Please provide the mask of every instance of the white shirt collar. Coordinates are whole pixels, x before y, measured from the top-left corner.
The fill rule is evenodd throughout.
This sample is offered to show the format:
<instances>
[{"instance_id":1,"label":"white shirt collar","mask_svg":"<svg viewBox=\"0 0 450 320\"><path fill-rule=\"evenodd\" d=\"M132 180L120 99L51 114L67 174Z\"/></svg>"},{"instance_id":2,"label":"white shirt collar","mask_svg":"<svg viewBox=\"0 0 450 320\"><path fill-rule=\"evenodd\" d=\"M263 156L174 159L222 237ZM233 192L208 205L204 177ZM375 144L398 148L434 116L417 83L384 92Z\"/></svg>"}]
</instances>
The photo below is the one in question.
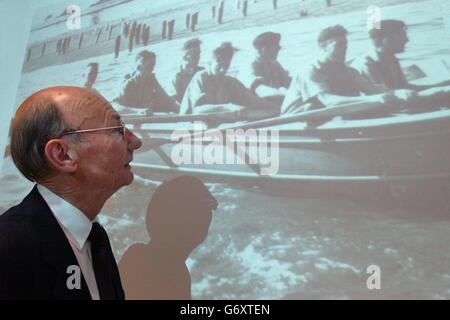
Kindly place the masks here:
<instances>
[{"instance_id":1,"label":"white shirt collar","mask_svg":"<svg viewBox=\"0 0 450 320\"><path fill-rule=\"evenodd\" d=\"M37 188L39 192L44 199L54 215L62 226L72 235L79 250L82 249L90 233L93 222L80 210L42 185L38 184Z\"/></svg>"}]
</instances>

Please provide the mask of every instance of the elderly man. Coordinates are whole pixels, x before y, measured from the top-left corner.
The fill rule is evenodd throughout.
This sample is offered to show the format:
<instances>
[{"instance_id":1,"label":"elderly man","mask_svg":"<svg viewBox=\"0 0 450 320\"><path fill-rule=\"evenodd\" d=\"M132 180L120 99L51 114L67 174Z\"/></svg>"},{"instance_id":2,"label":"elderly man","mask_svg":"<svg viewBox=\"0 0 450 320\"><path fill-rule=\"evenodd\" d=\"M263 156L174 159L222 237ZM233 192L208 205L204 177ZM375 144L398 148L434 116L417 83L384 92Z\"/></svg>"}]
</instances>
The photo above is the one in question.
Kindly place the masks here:
<instances>
[{"instance_id":1,"label":"elderly man","mask_svg":"<svg viewBox=\"0 0 450 320\"><path fill-rule=\"evenodd\" d=\"M299 112L320 108L328 106L350 105L357 106L352 110L358 110L358 107L376 109L381 107L395 105L406 100L409 96L410 90L398 90L391 93L384 93L378 88L369 83L358 71L346 65L347 39L347 30L339 25L322 30L318 38L319 52L317 61L312 62L303 70L301 70L291 85L281 108L282 113Z\"/></svg>"},{"instance_id":2,"label":"elderly man","mask_svg":"<svg viewBox=\"0 0 450 320\"><path fill-rule=\"evenodd\" d=\"M239 106L247 107L253 110L264 110L273 114L278 113L274 104L258 97L247 89L241 82L234 78L226 75L231 63L234 54L237 49L233 47L230 42L225 42L213 51L213 58L207 70L200 71L195 74L188 86L180 108L180 114L200 113L204 111L217 110L216 106L227 111L237 111Z\"/></svg>"},{"instance_id":3,"label":"elderly man","mask_svg":"<svg viewBox=\"0 0 450 320\"><path fill-rule=\"evenodd\" d=\"M106 232L96 219L106 200L122 187L130 184L133 180L130 164L133 158L133 151L141 147L141 141L125 127L119 115L103 97L93 90L75 87L51 87L33 94L20 105L13 120L11 138L11 153L15 164L22 174L37 184L20 204L11 208L0 217L0 299L125 299L117 267Z\"/></svg>"},{"instance_id":4,"label":"elderly man","mask_svg":"<svg viewBox=\"0 0 450 320\"><path fill-rule=\"evenodd\" d=\"M175 94L175 99L180 103L181 103L187 87L193 76L199 71L203 70L205 68L198 66L201 52L200 47L201 41L197 38L188 41L184 44L183 49L184 50L183 63L180 68L172 82L174 88Z\"/></svg>"},{"instance_id":5,"label":"elderly man","mask_svg":"<svg viewBox=\"0 0 450 320\"><path fill-rule=\"evenodd\" d=\"M253 45L256 50L256 58L248 67L243 69L239 76L241 80L252 92L256 93L259 97L273 99L280 107L291 81L289 74L281 65L277 60L278 54L281 48L280 43L281 37L280 33L266 32L257 36L253 41Z\"/></svg>"},{"instance_id":6,"label":"elderly man","mask_svg":"<svg viewBox=\"0 0 450 320\"><path fill-rule=\"evenodd\" d=\"M154 69L156 64L156 55L152 52L143 49L136 57L137 67L133 73L125 75L125 83L122 93L114 100L124 107L142 108L146 108L149 115L155 112L179 112L179 107L175 100L171 98L161 86L154 73Z\"/></svg>"}]
</instances>

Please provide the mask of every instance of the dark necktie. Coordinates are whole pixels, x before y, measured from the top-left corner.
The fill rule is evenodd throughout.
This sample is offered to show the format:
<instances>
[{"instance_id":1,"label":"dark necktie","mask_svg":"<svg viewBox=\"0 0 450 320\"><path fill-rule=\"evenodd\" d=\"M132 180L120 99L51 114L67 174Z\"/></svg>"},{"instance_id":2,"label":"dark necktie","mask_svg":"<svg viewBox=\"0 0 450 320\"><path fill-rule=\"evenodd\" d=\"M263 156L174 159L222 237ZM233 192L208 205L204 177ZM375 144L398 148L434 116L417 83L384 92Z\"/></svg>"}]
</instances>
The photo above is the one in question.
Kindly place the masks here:
<instances>
[{"instance_id":1,"label":"dark necktie","mask_svg":"<svg viewBox=\"0 0 450 320\"><path fill-rule=\"evenodd\" d=\"M91 250L92 262L99 294L101 300L111 300L116 299L113 283L112 275L111 260L108 253L109 241L105 231L102 228L98 222L94 222L88 238L91 244Z\"/></svg>"}]
</instances>

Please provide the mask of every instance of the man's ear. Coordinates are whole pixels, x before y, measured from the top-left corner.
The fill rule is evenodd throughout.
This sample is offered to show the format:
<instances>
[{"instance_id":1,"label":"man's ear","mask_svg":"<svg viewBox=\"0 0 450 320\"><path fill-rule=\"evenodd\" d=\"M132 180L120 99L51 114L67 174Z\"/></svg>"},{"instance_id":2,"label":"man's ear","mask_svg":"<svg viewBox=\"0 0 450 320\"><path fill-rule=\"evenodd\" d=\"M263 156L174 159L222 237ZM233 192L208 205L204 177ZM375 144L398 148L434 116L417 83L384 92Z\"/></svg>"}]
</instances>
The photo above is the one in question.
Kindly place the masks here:
<instances>
[{"instance_id":1,"label":"man's ear","mask_svg":"<svg viewBox=\"0 0 450 320\"><path fill-rule=\"evenodd\" d=\"M59 172L72 173L76 171L78 166L76 160L72 159L68 144L64 141L60 139L52 139L46 143L44 151L47 160L52 167Z\"/></svg>"}]
</instances>

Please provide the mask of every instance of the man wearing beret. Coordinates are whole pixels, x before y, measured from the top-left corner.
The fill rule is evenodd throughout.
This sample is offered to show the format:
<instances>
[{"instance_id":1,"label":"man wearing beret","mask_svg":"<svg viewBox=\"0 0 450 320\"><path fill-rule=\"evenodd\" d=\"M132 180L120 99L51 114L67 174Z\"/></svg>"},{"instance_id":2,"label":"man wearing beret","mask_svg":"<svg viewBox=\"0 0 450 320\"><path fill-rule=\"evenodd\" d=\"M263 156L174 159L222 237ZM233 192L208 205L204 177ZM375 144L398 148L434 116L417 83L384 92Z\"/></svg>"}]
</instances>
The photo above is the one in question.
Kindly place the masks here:
<instances>
[{"instance_id":1,"label":"man wearing beret","mask_svg":"<svg viewBox=\"0 0 450 320\"><path fill-rule=\"evenodd\" d=\"M253 41L253 45L256 50L256 59L240 74L240 78L249 89L260 97L272 99L280 107L291 81L289 74L281 65L277 60L278 54L281 48L280 43L281 37L280 33L266 32L257 36Z\"/></svg>"}]
</instances>

